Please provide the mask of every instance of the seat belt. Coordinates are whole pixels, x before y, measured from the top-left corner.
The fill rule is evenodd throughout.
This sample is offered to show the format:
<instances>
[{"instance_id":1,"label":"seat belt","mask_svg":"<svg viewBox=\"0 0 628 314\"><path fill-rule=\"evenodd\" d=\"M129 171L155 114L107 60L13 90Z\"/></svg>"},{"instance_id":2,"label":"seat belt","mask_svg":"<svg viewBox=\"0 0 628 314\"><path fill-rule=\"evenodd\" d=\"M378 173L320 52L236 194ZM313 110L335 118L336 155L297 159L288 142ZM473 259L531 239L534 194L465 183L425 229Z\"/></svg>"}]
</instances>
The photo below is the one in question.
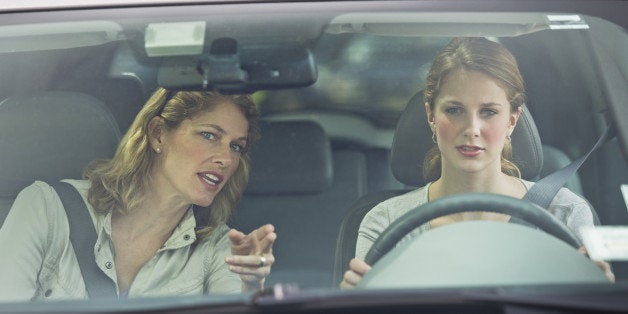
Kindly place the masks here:
<instances>
[{"instance_id":1,"label":"seat belt","mask_svg":"<svg viewBox=\"0 0 628 314\"><path fill-rule=\"evenodd\" d=\"M613 131L612 125L609 125L605 131L592 148L587 153L568 165L546 176L535 183L521 199L526 200L536 204L543 208L547 209L553 199L559 191L569 179L580 167L590 155L609 139L613 136L614 132Z\"/></svg>"},{"instance_id":2,"label":"seat belt","mask_svg":"<svg viewBox=\"0 0 628 314\"><path fill-rule=\"evenodd\" d=\"M102 298L118 298L116 284L97 266L94 252L94 248L97 238L97 236L94 225L86 205L78 191L70 184L66 182L58 182L51 185L56 191L62 203L67 215L70 228L70 238L88 294L91 299Z\"/></svg>"},{"instance_id":3,"label":"seat belt","mask_svg":"<svg viewBox=\"0 0 628 314\"><path fill-rule=\"evenodd\" d=\"M526 200L538 205L542 208L547 209L553 199L559 191L586 160L590 155L609 139L614 135L612 125L609 125L605 131L592 148L584 155L562 168L546 176L535 183L522 198L522 200ZM537 227L522 219L513 216L509 219L509 223L513 223L535 228Z\"/></svg>"}]
</instances>

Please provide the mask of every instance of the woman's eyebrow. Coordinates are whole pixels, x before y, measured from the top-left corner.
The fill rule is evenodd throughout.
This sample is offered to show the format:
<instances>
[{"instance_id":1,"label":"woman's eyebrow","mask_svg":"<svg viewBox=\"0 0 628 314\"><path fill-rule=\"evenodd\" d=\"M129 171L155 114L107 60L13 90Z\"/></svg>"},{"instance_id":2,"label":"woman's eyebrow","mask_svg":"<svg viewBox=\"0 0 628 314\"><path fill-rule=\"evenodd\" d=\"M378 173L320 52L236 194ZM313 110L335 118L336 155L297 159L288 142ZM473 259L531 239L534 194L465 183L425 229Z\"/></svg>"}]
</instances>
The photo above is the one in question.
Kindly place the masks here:
<instances>
[{"instance_id":1,"label":"woman's eyebrow","mask_svg":"<svg viewBox=\"0 0 628 314\"><path fill-rule=\"evenodd\" d=\"M484 107L501 107L504 105L500 103L491 102L487 102L489 103L482 103L481 105Z\"/></svg>"},{"instance_id":2,"label":"woman's eyebrow","mask_svg":"<svg viewBox=\"0 0 628 314\"><path fill-rule=\"evenodd\" d=\"M223 128L218 125L214 124L201 124L200 126L210 127L214 129L219 133L222 134L226 134L226 132Z\"/></svg>"},{"instance_id":3,"label":"woman's eyebrow","mask_svg":"<svg viewBox=\"0 0 628 314\"><path fill-rule=\"evenodd\" d=\"M227 134L227 133L223 128L218 125L214 124L201 124L201 126L211 127L212 128L222 135ZM235 140L248 142L248 136L243 136L238 138Z\"/></svg>"},{"instance_id":4,"label":"woman's eyebrow","mask_svg":"<svg viewBox=\"0 0 628 314\"><path fill-rule=\"evenodd\" d=\"M452 97L442 97L438 103L453 105L463 106L463 103L459 101Z\"/></svg>"}]
</instances>

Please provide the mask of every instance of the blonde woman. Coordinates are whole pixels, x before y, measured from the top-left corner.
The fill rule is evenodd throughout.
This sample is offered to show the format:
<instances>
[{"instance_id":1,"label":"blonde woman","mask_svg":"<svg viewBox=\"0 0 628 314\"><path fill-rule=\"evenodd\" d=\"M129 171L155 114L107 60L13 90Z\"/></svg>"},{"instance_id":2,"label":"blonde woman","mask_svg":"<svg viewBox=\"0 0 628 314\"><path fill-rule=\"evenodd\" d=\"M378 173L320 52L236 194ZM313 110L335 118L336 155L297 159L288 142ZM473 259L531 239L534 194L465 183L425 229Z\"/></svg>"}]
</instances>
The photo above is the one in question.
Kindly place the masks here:
<instances>
[{"instance_id":1,"label":"blonde woman","mask_svg":"<svg viewBox=\"0 0 628 314\"><path fill-rule=\"evenodd\" d=\"M114 283L119 297L201 294L206 293L232 293L262 289L273 262L272 246L276 236L272 225L262 226L248 234L229 228L225 224L248 181L249 162L246 150L258 136L257 123L258 115L255 105L248 96L189 91L173 92L160 88L148 100L123 138L113 158L93 162L84 173L87 180L67 180L83 197L98 234L94 250L96 264ZM54 189L46 183L37 181L19 194L0 232L0 246L6 258L0 259L0 296L7 300L27 300L89 298L69 236L69 224L62 204Z\"/></svg>"}]
</instances>

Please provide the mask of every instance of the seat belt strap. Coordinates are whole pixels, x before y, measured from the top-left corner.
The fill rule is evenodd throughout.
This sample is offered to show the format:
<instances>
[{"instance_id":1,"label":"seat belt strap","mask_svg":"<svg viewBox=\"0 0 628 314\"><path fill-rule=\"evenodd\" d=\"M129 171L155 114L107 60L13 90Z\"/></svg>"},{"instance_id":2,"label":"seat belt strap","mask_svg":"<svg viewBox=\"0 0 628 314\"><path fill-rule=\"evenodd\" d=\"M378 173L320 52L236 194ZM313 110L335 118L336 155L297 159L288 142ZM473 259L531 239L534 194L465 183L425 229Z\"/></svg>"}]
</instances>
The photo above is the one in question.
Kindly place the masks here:
<instances>
[{"instance_id":1,"label":"seat belt strap","mask_svg":"<svg viewBox=\"0 0 628 314\"><path fill-rule=\"evenodd\" d=\"M64 182L56 182L53 186L60 198L67 215L70 228L70 240L74 249L88 294L91 299L100 298L118 298L117 289L114 282L100 269L96 263L94 251L97 236L95 228L87 207L80 194L71 184Z\"/></svg>"},{"instance_id":2,"label":"seat belt strap","mask_svg":"<svg viewBox=\"0 0 628 314\"><path fill-rule=\"evenodd\" d=\"M548 208L552 200L569 179L580 167L590 155L609 139L612 137L612 125L609 125L603 134L594 145L589 152L574 161L568 165L546 176L534 184L524 196L522 199L532 202L544 208Z\"/></svg>"}]
</instances>

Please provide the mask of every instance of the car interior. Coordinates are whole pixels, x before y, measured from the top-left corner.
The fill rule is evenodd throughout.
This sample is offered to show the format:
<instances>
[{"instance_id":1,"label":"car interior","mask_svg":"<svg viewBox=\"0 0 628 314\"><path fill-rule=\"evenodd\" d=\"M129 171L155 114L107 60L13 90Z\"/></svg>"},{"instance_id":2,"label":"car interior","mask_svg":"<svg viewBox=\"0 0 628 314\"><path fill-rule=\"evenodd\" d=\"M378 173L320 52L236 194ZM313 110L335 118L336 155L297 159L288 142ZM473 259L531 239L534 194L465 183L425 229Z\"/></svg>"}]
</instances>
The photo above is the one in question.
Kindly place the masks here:
<instances>
[{"instance_id":1,"label":"car interior","mask_svg":"<svg viewBox=\"0 0 628 314\"><path fill-rule=\"evenodd\" d=\"M419 36L411 26L406 35L393 36L398 29L344 29L342 20L335 20L324 29L292 30L308 38L306 49L292 49L290 45L274 47L270 55L286 53L286 59L296 57L295 64L316 60L316 82L308 82L308 75L298 79L296 86L267 86L255 81L243 89L252 92L262 114L261 138L251 149L252 170L249 183L229 222L231 227L246 231L265 223L274 223L278 237L273 249L276 260L266 285L294 284L302 288L337 288L343 273L354 253L358 226L366 212L381 201L423 185L420 168L424 153L432 144L422 101L421 86L430 61L451 36ZM69 178L81 178L81 170L92 160L112 156L121 137L147 98L159 84L187 90L198 81L168 80L179 68L164 67L142 53L133 40L108 40L104 43L51 49L26 47L20 51L0 53L0 73L16 73L13 77L0 76L0 222L4 221L18 192L35 180L53 182ZM527 88L526 108L513 136L514 160L521 169L524 179L535 181L565 166L588 151L606 122L605 96L597 91L597 69L590 61L607 42L586 32L542 30L515 35L487 36L502 43L517 57ZM591 157L566 186L578 194L585 196L595 210L597 224L627 224L628 219L618 186L624 184L628 170L617 139L613 139ZM233 42L217 38L210 49L218 55L229 50ZM617 263L615 271L618 278L628 278L628 268ZM123 31L131 38L135 30L130 27ZM244 38L242 42L255 41L253 36ZM217 27L219 35L229 31ZM231 61L220 59L227 68ZM10 42L15 39L4 36L3 41Z\"/></svg>"},{"instance_id":2,"label":"car interior","mask_svg":"<svg viewBox=\"0 0 628 314\"><path fill-rule=\"evenodd\" d=\"M422 157L431 145L431 132L427 127L421 94L417 93L409 102L398 123L390 152L383 150L361 150L352 145L332 146L330 138L318 121L304 118L268 119L260 127L263 137L251 150L253 172L246 192L231 220L231 226L241 230L251 230L256 226L266 223L273 223L279 232L290 236L290 241L278 241L275 246L277 261L268 283L294 283L302 287L329 287L338 283L355 250L357 230L364 214L378 203L393 196L409 191L409 186L423 186L419 167ZM3 179L3 219L20 190L32 182L33 178L53 182L66 178L79 178L81 170L92 160L111 156L120 138L118 123L109 109L99 100L89 95L77 92L51 91L23 97L11 97L0 103L2 133L23 135L10 137L19 141L3 141L3 151L14 152L10 166L1 168L6 172L1 177L18 179L9 181ZM550 146L541 145L536 126L528 110L524 108L524 113L513 135L514 159L522 171L523 179L536 180L541 173L541 164L548 174L571 162L563 152ZM24 155L42 161L39 168L32 168L32 160ZM77 136L73 130L90 130ZM579 177L571 180L579 185ZM41 111L42 103L48 111ZM24 134L31 134L29 139L25 139ZM64 167L52 166L62 163Z\"/></svg>"}]
</instances>

